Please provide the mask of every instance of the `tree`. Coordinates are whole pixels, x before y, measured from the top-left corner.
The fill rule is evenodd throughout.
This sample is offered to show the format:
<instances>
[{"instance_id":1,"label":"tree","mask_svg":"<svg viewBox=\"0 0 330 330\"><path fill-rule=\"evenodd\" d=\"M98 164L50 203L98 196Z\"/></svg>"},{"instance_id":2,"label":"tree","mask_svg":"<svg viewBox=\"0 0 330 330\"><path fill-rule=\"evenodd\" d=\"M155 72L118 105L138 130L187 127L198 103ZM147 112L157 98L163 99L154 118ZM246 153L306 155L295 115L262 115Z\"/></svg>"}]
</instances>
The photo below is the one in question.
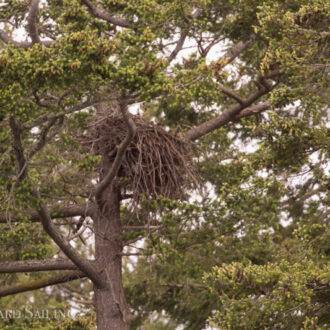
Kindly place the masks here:
<instances>
[{"instance_id":1,"label":"tree","mask_svg":"<svg viewBox=\"0 0 330 330\"><path fill-rule=\"evenodd\" d=\"M328 320L324 296L328 293L326 208L328 135L327 114L329 5L320 0L264 1L145 1L22 1L2 1L1 11L0 96L0 123L1 243L6 249L1 254L0 272L4 275L0 298L84 278L91 281L98 329L125 329L148 325L150 312L164 312L172 324L183 324L190 329L201 329L207 322L222 328L301 328L326 327ZM133 270L126 269L123 280L123 258L141 254ZM140 105L141 115L131 116L129 109L134 104ZM18 41L14 33L20 27L26 34L25 41ZM144 239L143 253L137 253L133 243ZM200 203L189 202L189 193L203 196ZM244 146L252 141L256 147L253 152L244 151ZM63 285L57 299L53 304L63 301ZM86 292L90 288L87 281L79 288ZM194 49L184 56L187 47ZM212 186L213 196L206 188Z\"/></svg>"}]
</instances>

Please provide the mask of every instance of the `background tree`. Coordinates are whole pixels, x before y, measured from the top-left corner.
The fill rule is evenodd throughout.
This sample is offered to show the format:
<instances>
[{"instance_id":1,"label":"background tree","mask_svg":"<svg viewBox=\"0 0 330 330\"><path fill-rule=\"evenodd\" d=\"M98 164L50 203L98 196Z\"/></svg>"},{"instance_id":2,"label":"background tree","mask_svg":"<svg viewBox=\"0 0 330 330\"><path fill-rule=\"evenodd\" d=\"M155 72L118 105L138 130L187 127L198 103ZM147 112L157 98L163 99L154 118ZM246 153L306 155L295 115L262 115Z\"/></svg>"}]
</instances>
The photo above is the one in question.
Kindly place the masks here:
<instances>
[{"instance_id":1,"label":"background tree","mask_svg":"<svg viewBox=\"0 0 330 330\"><path fill-rule=\"evenodd\" d=\"M327 115L329 5L321 1L192 1L44 1L1 1L0 97L0 182L1 264L1 306L17 306L21 302L11 295L51 286L51 290L34 294L50 306L68 308L67 298L88 308L93 299L98 329L121 329L156 326L157 314L160 328L183 325L188 329L201 329L208 323L221 328L326 328L329 321L326 304L329 291L327 211L328 136ZM144 116L132 116L129 111L135 103ZM27 39L19 42L14 33L20 27ZM68 327L89 327L83 318ZM137 255L139 260L124 259L124 279L122 279L122 259ZM86 278L69 286L63 284L80 278ZM33 295L26 293L20 299L32 299ZM189 197L199 194L198 204ZM170 129L151 123L150 118Z\"/></svg>"}]
</instances>

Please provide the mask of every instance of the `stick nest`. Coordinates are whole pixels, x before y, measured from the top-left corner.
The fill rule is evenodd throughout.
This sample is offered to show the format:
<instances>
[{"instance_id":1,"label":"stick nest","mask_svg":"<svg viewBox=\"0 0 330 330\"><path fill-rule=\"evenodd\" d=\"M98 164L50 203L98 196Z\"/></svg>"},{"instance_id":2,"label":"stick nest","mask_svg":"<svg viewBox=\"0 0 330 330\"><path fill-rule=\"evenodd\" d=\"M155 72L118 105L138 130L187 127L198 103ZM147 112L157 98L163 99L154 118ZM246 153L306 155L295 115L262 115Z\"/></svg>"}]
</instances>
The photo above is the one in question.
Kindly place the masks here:
<instances>
[{"instance_id":1,"label":"stick nest","mask_svg":"<svg viewBox=\"0 0 330 330\"><path fill-rule=\"evenodd\" d=\"M136 125L137 131L125 153L118 174L120 178L127 178L129 183L126 187L127 193L132 193L133 200L136 202L140 200L141 196L148 199L157 199L161 196L174 199L182 199L186 196L185 191L191 183L197 183L195 171L190 158L191 148L191 143L183 140L178 136L166 131L165 129L158 125L145 121L139 116L132 117ZM88 133L82 140L82 144L89 149L91 153L108 157L110 165L116 156L117 148L126 136L128 129L126 124L121 116L111 116L113 117L102 118L89 125ZM107 173L109 168L101 168L102 173Z\"/></svg>"}]
</instances>

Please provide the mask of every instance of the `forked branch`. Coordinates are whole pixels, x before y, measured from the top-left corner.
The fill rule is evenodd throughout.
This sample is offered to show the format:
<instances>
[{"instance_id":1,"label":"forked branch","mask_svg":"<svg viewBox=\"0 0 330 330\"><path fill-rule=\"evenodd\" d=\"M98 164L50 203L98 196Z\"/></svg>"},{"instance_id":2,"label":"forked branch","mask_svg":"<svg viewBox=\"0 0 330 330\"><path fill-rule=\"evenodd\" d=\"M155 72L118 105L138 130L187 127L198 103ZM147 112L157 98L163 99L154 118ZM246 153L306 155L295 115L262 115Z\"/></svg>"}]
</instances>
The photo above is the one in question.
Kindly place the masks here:
<instances>
[{"instance_id":1,"label":"forked branch","mask_svg":"<svg viewBox=\"0 0 330 330\"><path fill-rule=\"evenodd\" d=\"M29 159L36 153L42 149L48 141L52 139L54 136L58 134L63 124L64 120L64 115L59 115L61 116L55 116L49 119L47 125L46 123L41 131L40 136L38 141L32 145L28 153L28 159ZM50 129L57 123L56 126L50 134L48 134Z\"/></svg>"},{"instance_id":2,"label":"forked branch","mask_svg":"<svg viewBox=\"0 0 330 330\"><path fill-rule=\"evenodd\" d=\"M219 89L225 94L230 97L234 99L241 104L244 104L244 100L239 96L231 89L219 83L218 86Z\"/></svg>"},{"instance_id":3,"label":"forked branch","mask_svg":"<svg viewBox=\"0 0 330 330\"><path fill-rule=\"evenodd\" d=\"M42 203L40 194L38 189L34 189L33 193L36 198L38 202L37 211L41 220L43 227L46 232L54 241L60 248L67 257L82 271L89 277L98 288L104 288L105 284L101 277L96 270L94 265L88 260L82 257L70 244L67 240L65 240L61 234L52 222L51 218L47 209L43 203Z\"/></svg>"},{"instance_id":4,"label":"forked branch","mask_svg":"<svg viewBox=\"0 0 330 330\"><path fill-rule=\"evenodd\" d=\"M226 111L224 111L221 115L203 123L200 125L191 129L185 133L184 132L184 137L188 140L195 140L208 133L223 126L229 122L233 120L239 119L239 115L244 109L248 112L252 112L252 109L247 110L253 103L263 95L268 92L268 88L262 88L243 101L243 103L235 105L230 108ZM265 106L267 107L270 106L263 103L262 108Z\"/></svg>"}]
</instances>

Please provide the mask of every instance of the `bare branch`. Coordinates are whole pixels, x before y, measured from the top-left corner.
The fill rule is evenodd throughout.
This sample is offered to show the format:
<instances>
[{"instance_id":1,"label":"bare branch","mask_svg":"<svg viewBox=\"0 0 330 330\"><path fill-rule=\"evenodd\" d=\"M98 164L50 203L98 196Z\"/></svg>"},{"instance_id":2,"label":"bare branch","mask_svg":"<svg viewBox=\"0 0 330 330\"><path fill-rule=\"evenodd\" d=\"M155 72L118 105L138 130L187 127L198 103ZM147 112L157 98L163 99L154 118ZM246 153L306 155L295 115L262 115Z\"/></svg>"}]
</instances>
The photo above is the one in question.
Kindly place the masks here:
<instances>
[{"instance_id":1,"label":"bare branch","mask_svg":"<svg viewBox=\"0 0 330 330\"><path fill-rule=\"evenodd\" d=\"M92 216L93 212L91 206L84 204L82 205L72 205L56 206L48 213L52 219L61 218L65 218L77 216ZM24 212L25 216L27 216L29 221L34 222L40 222L40 218L38 212L34 210L25 210ZM0 213L0 223L7 223L8 219L8 214L4 211ZM11 222L18 222L22 220L13 214L11 214L10 217Z\"/></svg>"},{"instance_id":2,"label":"bare branch","mask_svg":"<svg viewBox=\"0 0 330 330\"><path fill-rule=\"evenodd\" d=\"M39 43L40 43L40 39L37 26L37 18L39 6L39 0L31 0L29 12L27 20L28 24L28 31L32 41L32 44Z\"/></svg>"},{"instance_id":3,"label":"bare branch","mask_svg":"<svg viewBox=\"0 0 330 330\"><path fill-rule=\"evenodd\" d=\"M38 190L34 188L33 194L38 200L37 211L40 217L43 227L46 232L54 241L60 248L69 259L82 271L89 277L98 288L102 288L106 286L106 285L95 269L95 266L88 260L82 257L70 244L61 234L56 228L52 222L51 218L47 209L41 200L40 194Z\"/></svg>"},{"instance_id":4,"label":"bare branch","mask_svg":"<svg viewBox=\"0 0 330 330\"><path fill-rule=\"evenodd\" d=\"M78 231L73 233L72 235L67 238L67 241L69 241L73 240L78 237L80 237L80 240L81 238L83 243L84 243L86 242L82 239L82 234L90 227L88 226L82 226Z\"/></svg>"},{"instance_id":5,"label":"bare branch","mask_svg":"<svg viewBox=\"0 0 330 330\"><path fill-rule=\"evenodd\" d=\"M53 111L57 111L59 107L52 104L47 102L41 101L37 93L37 91L33 91L34 100L35 102L38 106L53 110ZM56 98L57 104L59 98Z\"/></svg>"},{"instance_id":6,"label":"bare branch","mask_svg":"<svg viewBox=\"0 0 330 330\"><path fill-rule=\"evenodd\" d=\"M75 105L70 108L66 109L66 114L72 113L78 111L80 111L86 108L94 105L99 102L100 102L100 100L99 98L95 98L97 99L88 100L80 104Z\"/></svg>"},{"instance_id":7,"label":"bare branch","mask_svg":"<svg viewBox=\"0 0 330 330\"><path fill-rule=\"evenodd\" d=\"M28 158L30 158L45 145L47 137L47 134L49 130L56 122L56 118L52 117L48 122L43 128L40 134L40 138L39 141L32 145L32 146L29 152L28 153Z\"/></svg>"},{"instance_id":8,"label":"bare branch","mask_svg":"<svg viewBox=\"0 0 330 330\"><path fill-rule=\"evenodd\" d=\"M30 7L27 20L28 24L27 25L29 34L31 38L32 42L23 41L19 42L14 40L8 36L8 35L4 30L0 29L0 39L6 44L11 44L17 47L27 49L31 47L36 43L39 43L47 47L51 45L54 41L53 40L41 41L39 35L37 25L37 16L38 12L39 0L31 0L29 7L30 5Z\"/></svg>"},{"instance_id":9,"label":"bare branch","mask_svg":"<svg viewBox=\"0 0 330 330\"><path fill-rule=\"evenodd\" d=\"M258 114L266 110L270 107L270 103L271 102L267 101L247 108L242 111L237 115L235 116L233 120L239 120L240 118Z\"/></svg>"},{"instance_id":10,"label":"bare branch","mask_svg":"<svg viewBox=\"0 0 330 330\"><path fill-rule=\"evenodd\" d=\"M11 295L24 292L38 289L57 284L64 283L77 279L87 277L84 273L80 271L70 271L63 274L56 275L54 276L31 281L24 283L16 285L0 288L0 297Z\"/></svg>"},{"instance_id":11,"label":"bare branch","mask_svg":"<svg viewBox=\"0 0 330 330\"><path fill-rule=\"evenodd\" d=\"M12 147L15 153L16 157L17 170L16 171L16 180L22 180L26 177L27 173L28 161L35 153L42 149L47 142L59 132L64 120L64 115L59 115L61 116L56 116L49 119L48 124L44 126L41 132L39 141L37 143L33 144L25 159L24 151L21 140L21 134L24 127L17 122L13 116L10 116L9 123L11 128L12 136ZM59 120L56 130L55 128L49 136L48 133L49 129L56 123L57 119Z\"/></svg>"},{"instance_id":12,"label":"bare branch","mask_svg":"<svg viewBox=\"0 0 330 330\"><path fill-rule=\"evenodd\" d=\"M169 56L168 59L168 63L170 63L174 60L177 55L181 50L183 46L185 41L188 34L188 30L183 32L182 33L178 41L177 41L175 49L172 52Z\"/></svg>"},{"instance_id":13,"label":"bare branch","mask_svg":"<svg viewBox=\"0 0 330 330\"><path fill-rule=\"evenodd\" d=\"M96 303L93 300L79 299L75 297L72 297L73 301L78 304L90 305L94 305Z\"/></svg>"},{"instance_id":14,"label":"bare branch","mask_svg":"<svg viewBox=\"0 0 330 330\"><path fill-rule=\"evenodd\" d=\"M43 123L50 120L62 118L64 114L57 115L53 114L54 115L44 115L39 117L32 122L24 125L24 129L30 129ZM80 104L73 106L69 108L65 109L65 115L75 112L80 111L84 109L94 105L99 102L100 102L99 99L94 99L92 100L88 100ZM57 110L58 112L58 108L55 106L39 100L37 104L40 106L48 108L53 110Z\"/></svg>"},{"instance_id":15,"label":"bare branch","mask_svg":"<svg viewBox=\"0 0 330 330\"><path fill-rule=\"evenodd\" d=\"M241 104L235 105L230 108L226 111L225 111L219 116L208 121L207 121L200 125L191 129L182 135L187 139L190 140L194 140L214 130L223 126L229 122L236 119L234 117L238 116L241 111L249 107L249 106L263 95L269 91L265 88L262 88L253 94Z\"/></svg>"},{"instance_id":16,"label":"bare branch","mask_svg":"<svg viewBox=\"0 0 330 330\"><path fill-rule=\"evenodd\" d=\"M92 15L96 17L104 20L112 24L123 27L128 28L132 28L133 24L126 20L118 17L113 16L103 10L95 5L92 1L86 0L82 0L82 4L83 2L87 7L89 11Z\"/></svg>"},{"instance_id":17,"label":"bare branch","mask_svg":"<svg viewBox=\"0 0 330 330\"><path fill-rule=\"evenodd\" d=\"M241 104L244 104L244 100L239 96L231 89L227 87L222 85L223 84L218 84L219 89L225 94L230 97L234 99Z\"/></svg>"},{"instance_id":18,"label":"bare branch","mask_svg":"<svg viewBox=\"0 0 330 330\"><path fill-rule=\"evenodd\" d=\"M33 46L33 43L25 41L18 42L9 37L7 33L4 30L0 29L0 39L6 44L11 44L15 46L20 48L27 49ZM48 47L55 41L50 40L47 40L39 42L46 47Z\"/></svg>"},{"instance_id":19,"label":"bare branch","mask_svg":"<svg viewBox=\"0 0 330 330\"><path fill-rule=\"evenodd\" d=\"M133 120L128 116L127 111L127 104L125 101L120 103L120 107L122 114L128 128L128 133L126 137L119 146L113 163L109 171L102 181L99 182L96 187L94 193L96 200L101 200L102 194L106 188L110 185L112 181L117 174L126 150L134 136L136 132L136 126Z\"/></svg>"},{"instance_id":20,"label":"bare branch","mask_svg":"<svg viewBox=\"0 0 330 330\"><path fill-rule=\"evenodd\" d=\"M39 35L37 25L37 18L38 12L39 0L31 0L29 6L29 11L27 21L28 32L31 38L32 42L24 41L19 42L14 40L2 29L0 29L0 39L6 44L11 44L17 47L27 49L31 47L36 43L39 43L47 47L51 45L55 41L53 40L41 41ZM0 20L6 23L13 24L6 20Z\"/></svg>"},{"instance_id":21,"label":"bare branch","mask_svg":"<svg viewBox=\"0 0 330 330\"><path fill-rule=\"evenodd\" d=\"M151 225L145 225L143 226L122 226L122 229L125 230L136 230L153 229L160 229L165 227L162 225L157 226Z\"/></svg>"},{"instance_id":22,"label":"bare branch","mask_svg":"<svg viewBox=\"0 0 330 330\"><path fill-rule=\"evenodd\" d=\"M27 48L31 47L31 43L29 42L18 42L10 38L6 32L4 30L0 29L0 39L6 44L11 44L18 47L27 49Z\"/></svg>"},{"instance_id":23,"label":"bare branch","mask_svg":"<svg viewBox=\"0 0 330 330\"><path fill-rule=\"evenodd\" d=\"M37 260L16 261L0 262L0 273L9 273L30 272L44 271L59 270L77 270L77 267L70 260L60 259L49 259L47 260Z\"/></svg>"},{"instance_id":24,"label":"bare branch","mask_svg":"<svg viewBox=\"0 0 330 330\"><path fill-rule=\"evenodd\" d=\"M52 139L56 134L58 134L61 128L64 121L64 115L59 115L61 116L52 117L48 122L43 128L40 134L40 136L39 141L32 145L32 146L28 153L28 157L26 158L30 159L34 154L42 149L48 141ZM52 126L54 126L57 121L57 119L59 119L57 127L54 129L52 133L48 135L48 133Z\"/></svg>"},{"instance_id":25,"label":"bare branch","mask_svg":"<svg viewBox=\"0 0 330 330\"><path fill-rule=\"evenodd\" d=\"M175 59L177 55L182 49L187 36L188 36L189 28L190 24L189 23L185 31L181 31L181 35L179 39L176 43L176 47L175 48L169 56L168 59L168 63L170 63ZM194 19L198 17L202 11L203 10L198 9L193 13L191 14L186 17L188 21L188 23L190 19Z\"/></svg>"}]
</instances>

